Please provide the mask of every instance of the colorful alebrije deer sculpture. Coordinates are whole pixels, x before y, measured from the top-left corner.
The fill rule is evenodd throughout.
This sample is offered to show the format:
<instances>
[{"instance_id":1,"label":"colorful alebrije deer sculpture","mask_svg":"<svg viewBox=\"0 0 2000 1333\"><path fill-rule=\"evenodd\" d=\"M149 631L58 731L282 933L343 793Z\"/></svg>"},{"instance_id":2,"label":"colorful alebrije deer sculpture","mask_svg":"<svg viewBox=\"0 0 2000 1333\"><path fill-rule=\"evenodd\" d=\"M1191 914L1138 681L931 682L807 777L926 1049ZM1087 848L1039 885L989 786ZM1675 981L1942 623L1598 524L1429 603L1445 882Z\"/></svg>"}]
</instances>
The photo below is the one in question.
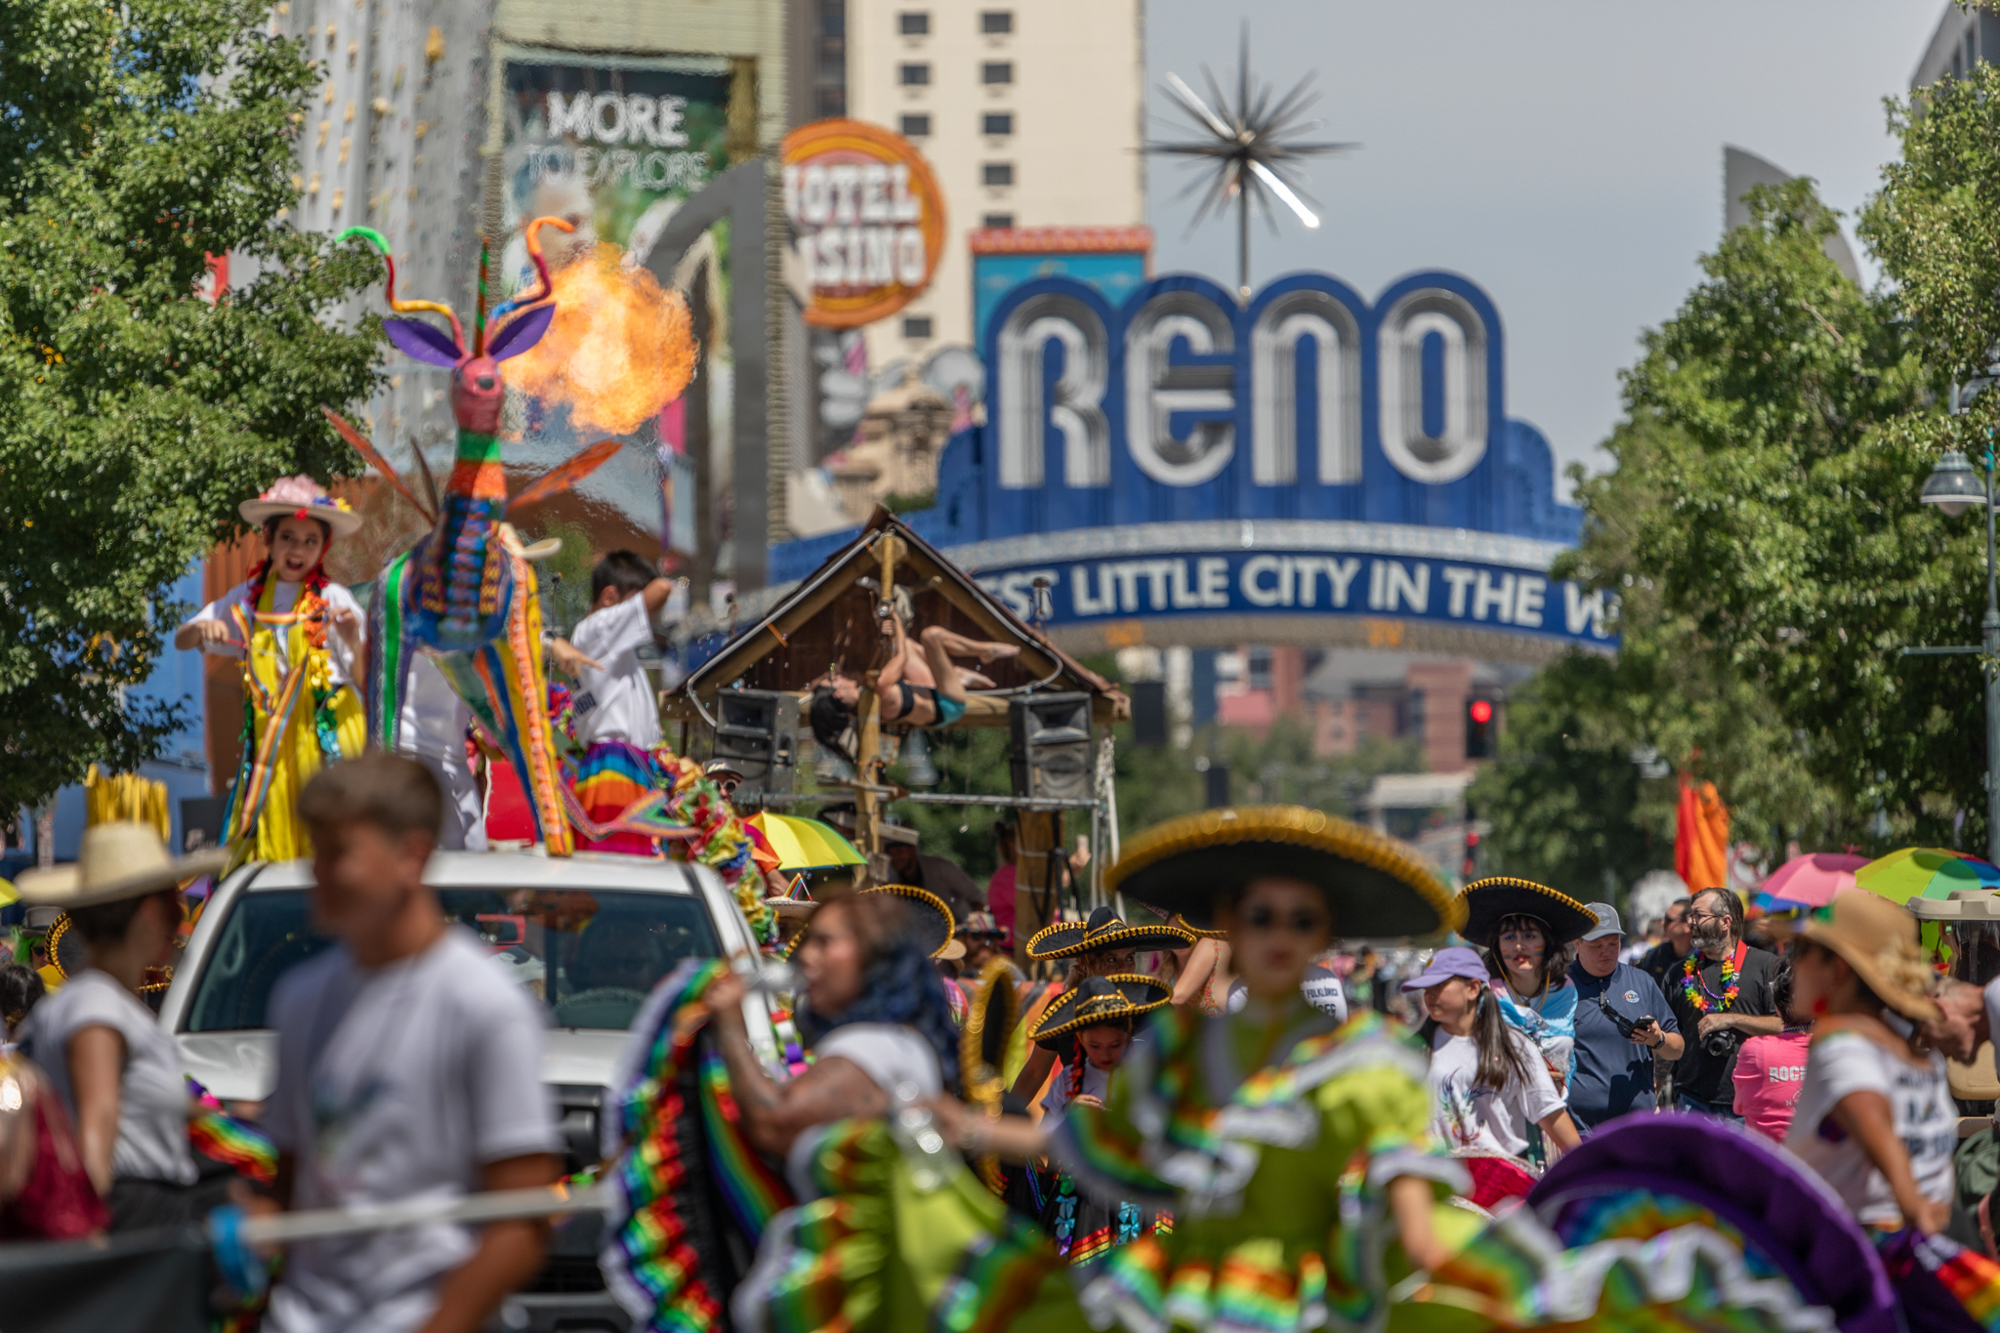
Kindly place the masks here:
<instances>
[{"instance_id":1,"label":"colorful alebrije deer sculpture","mask_svg":"<svg viewBox=\"0 0 2000 1333\"><path fill-rule=\"evenodd\" d=\"M541 653L541 619L535 579L507 513L574 485L618 450L615 440L595 444L509 500L497 436L505 390L499 362L528 351L545 333L553 316L552 285L536 234L545 224L572 231L571 223L539 217L526 228L527 247L538 272L537 286L492 311L493 337L487 338L486 259L482 249L477 316L469 350L457 314L444 303L399 299L395 293L395 267L386 239L370 228L349 228L338 239L360 236L381 252L387 265L387 302L397 313L432 312L450 320L450 335L419 319L385 319L384 329L393 344L414 360L452 369L452 408L458 428L455 462L440 502L433 506L420 501L376 448L338 414L322 409L345 439L433 524L432 531L389 563L378 583L371 608L370 741L392 749L415 651L430 655L489 736L504 749L531 804L540 839L551 854L568 854L573 845L551 723Z\"/></svg>"}]
</instances>

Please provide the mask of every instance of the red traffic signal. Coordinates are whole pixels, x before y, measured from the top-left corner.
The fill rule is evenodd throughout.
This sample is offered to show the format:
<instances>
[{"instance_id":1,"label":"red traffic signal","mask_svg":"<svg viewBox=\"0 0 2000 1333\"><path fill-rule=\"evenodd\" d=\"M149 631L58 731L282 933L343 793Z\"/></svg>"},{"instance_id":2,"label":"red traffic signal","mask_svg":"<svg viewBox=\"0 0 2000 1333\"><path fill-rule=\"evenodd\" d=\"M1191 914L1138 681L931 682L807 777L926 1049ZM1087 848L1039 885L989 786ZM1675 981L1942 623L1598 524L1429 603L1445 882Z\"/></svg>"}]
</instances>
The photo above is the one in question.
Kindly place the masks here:
<instances>
[{"instance_id":1,"label":"red traffic signal","mask_svg":"<svg viewBox=\"0 0 2000 1333\"><path fill-rule=\"evenodd\" d=\"M1469 698L1465 705L1465 757L1470 760L1491 759L1496 755L1498 724L1494 702L1486 698Z\"/></svg>"},{"instance_id":2,"label":"red traffic signal","mask_svg":"<svg viewBox=\"0 0 2000 1333\"><path fill-rule=\"evenodd\" d=\"M1491 722L1493 715L1493 706L1489 701L1482 699L1476 699L1471 702L1469 708L1469 715L1472 721L1483 726Z\"/></svg>"}]
</instances>

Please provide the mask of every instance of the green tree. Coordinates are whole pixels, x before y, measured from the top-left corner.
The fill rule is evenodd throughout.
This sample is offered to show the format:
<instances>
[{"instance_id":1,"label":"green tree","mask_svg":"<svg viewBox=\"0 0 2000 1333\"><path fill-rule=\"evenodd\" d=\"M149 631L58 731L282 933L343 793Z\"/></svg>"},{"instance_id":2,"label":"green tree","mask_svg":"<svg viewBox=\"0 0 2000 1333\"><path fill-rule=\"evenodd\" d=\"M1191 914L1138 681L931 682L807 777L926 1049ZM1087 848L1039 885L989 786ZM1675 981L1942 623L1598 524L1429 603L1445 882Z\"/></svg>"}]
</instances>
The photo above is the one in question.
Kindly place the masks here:
<instances>
[{"instance_id":1,"label":"green tree","mask_svg":"<svg viewBox=\"0 0 2000 1333\"><path fill-rule=\"evenodd\" d=\"M1842 277L1821 248L1834 220L1803 180L1753 197L1753 222L1726 236L1674 318L1645 336L1641 361L1625 375L1626 415L1607 443L1615 469L1578 483L1586 534L1555 572L1620 594L1618 662L1593 668L1571 660L1542 674L1479 797L1517 825L1496 831L1496 843L1523 864L1581 874L1630 864L1642 842L1664 857L1672 796L1611 775L1636 747L1652 748L1676 770L1715 780L1733 812L1735 833L1775 851L1788 837L1819 846L1951 841L1962 810L1969 840L1983 831L1978 788L1977 670L1964 658L1903 659L1903 646L1962 641L1977 626L1978 550L1970 531L1942 522L1915 499L1931 461L1926 433L1937 383L1892 290L1864 293ZM1605 821L1595 849L1580 834L1591 819ZM1590 793L1567 805L1553 795L1564 784ZM1889 822L1886 839L1869 833L1878 809ZM1895 176L1872 210L1894 205Z\"/></svg>"},{"instance_id":2,"label":"green tree","mask_svg":"<svg viewBox=\"0 0 2000 1333\"><path fill-rule=\"evenodd\" d=\"M299 44L265 36L265 0L0 0L0 737L0 807L41 800L96 761L124 770L149 756L178 723L173 710L125 705L123 690L147 677L178 607L166 603L169 588L211 543L237 529L234 506L281 473L305 471L325 477L354 463L315 409L363 399L375 384L376 328L344 333L326 318L339 299L380 275L374 261L281 225L296 199L294 145L304 99L319 77ZM235 275L255 274L212 304L195 295L212 255L227 254Z\"/></svg>"}]
</instances>

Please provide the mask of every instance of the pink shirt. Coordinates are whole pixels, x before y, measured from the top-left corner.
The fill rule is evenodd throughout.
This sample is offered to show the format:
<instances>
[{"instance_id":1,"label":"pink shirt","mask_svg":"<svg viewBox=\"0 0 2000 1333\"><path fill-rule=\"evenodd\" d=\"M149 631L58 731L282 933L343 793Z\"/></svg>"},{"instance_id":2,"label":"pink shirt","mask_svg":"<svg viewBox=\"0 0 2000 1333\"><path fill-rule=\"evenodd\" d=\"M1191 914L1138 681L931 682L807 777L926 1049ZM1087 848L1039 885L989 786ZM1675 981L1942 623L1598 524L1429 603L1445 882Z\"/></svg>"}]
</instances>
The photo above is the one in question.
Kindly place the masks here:
<instances>
[{"instance_id":1,"label":"pink shirt","mask_svg":"<svg viewBox=\"0 0 2000 1333\"><path fill-rule=\"evenodd\" d=\"M1799 1031L1752 1037L1741 1045L1733 1075L1734 1089L1733 1109L1751 1128L1776 1141L1783 1142L1791 1124L1805 1074L1810 1032Z\"/></svg>"},{"instance_id":2,"label":"pink shirt","mask_svg":"<svg viewBox=\"0 0 2000 1333\"><path fill-rule=\"evenodd\" d=\"M1016 866L1010 862L1001 865L989 880L987 906L999 927L1007 932L1007 941L1010 946L1013 941L1013 929L1015 922L1016 896Z\"/></svg>"}]
</instances>

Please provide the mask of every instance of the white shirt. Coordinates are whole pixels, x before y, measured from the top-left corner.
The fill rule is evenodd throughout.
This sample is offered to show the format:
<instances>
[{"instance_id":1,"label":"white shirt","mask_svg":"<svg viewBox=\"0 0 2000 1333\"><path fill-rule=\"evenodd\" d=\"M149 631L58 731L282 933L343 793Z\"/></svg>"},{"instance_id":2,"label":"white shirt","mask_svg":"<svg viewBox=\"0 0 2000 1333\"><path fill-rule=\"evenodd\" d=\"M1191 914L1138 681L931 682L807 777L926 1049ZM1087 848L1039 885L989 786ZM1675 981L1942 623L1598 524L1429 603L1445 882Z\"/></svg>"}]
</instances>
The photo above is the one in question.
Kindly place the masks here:
<instances>
[{"instance_id":1,"label":"white shirt","mask_svg":"<svg viewBox=\"0 0 2000 1333\"><path fill-rule=\"evenodd\" d=\"M69 1044L76 1034L90 1027L105 1026L121 1036L125 1050L120 1080L118 1131L111 1158L114 1178L151 1180L183 1185L195 1183L197 1173L188 1137L189 1098L176 1045L148 1007L107 973L86 968L37 1005L22 1026L20 1044L45 1074L75 1122L77 1110L69 1063Z\"/></svg>"},{"instance_id":2,"label":"white shirt","mask_svg":"<svg viewBox=\"0 0 2000 1333\"><path fill-rule=\"evenodd\" d=\"M1079 1095L1096 1097L1100 1103L1108 1103L1110 1077L1113 1071L1099 1068L1089 1062L1078 1047L1077 1058L1083 1061L1083 1075ZM1070 1071L1064 1067L1052 1081L1040 1104L1051 1115L1061 1113L1070 1102Z\"/></svg>"},{"instance_id":3,"label":"white shirt","mask_svg":"<svg viewBox=\"0 0 2000 1333\"><path fill-rule=\"evenodd\" d=\"M540 1079L545 1016L540 1006L501 969L473 936L456 926L421 954L372 971L360 968L344 946L337 946L287 972L274 991L269 1010L278 1033L278 1077L262 1123L279 1149L298 1158L294 1207L305 1209L460 1196L481 1188L481 1167L494 1161L560 1149L550 1099ZM431 1316L438 1282L470 1256L477 1242L470 1228L436 1223L294 1244L265 1320L272 1333L407 1333Z\"/></svg>"},{"instance_id":4,"label":"white shirt","mask_svg":"<svg viewBox=\"0 0 2000 1333\"><path fill-rule=\"evenodd\" d=\"M365 625L359 605L346 587L328 580L323 595L329 612L326 639L332 679L336 685L352 685L356 665L353 651L339 632L330 622L332 611L343 609L355 615L358 625ZM218 620L230 626L232 639L235 634L234 607L243 606L255 629L254 617L255 607L250 597L250 584L246 581L193 615L187 624ZM278 614L289 612L296 602L301 585L295 582L272 580L271 611ZM202 646L205 652L240 659L245 651L232 643L207 642ZM287 634L280 632L275 635L280 675L287 669Z\"/></svg>"},{"instance_id":5,"label":"white shirt","mask_svg":"<svg viewBox=\"0 0 2000 1333\"><path fill-rule=\"evenodd\" d=\"M396 751L410 757L435 760L446 767L466 767L466 733L473 715L434 660L422 652L413 652L397 719Z\"/></svg>"},{"instance_id":6,"label":"white shirt","mask_svg":"<svg viewBox=\"0 0 2000 1333\"><path fill-rule=\"evenodd\" d=\"M1955 1186L1953 1155L1957 1147L1958 1112L1949 1090L1944 1057L1932 1052L1921 1067L1912 1064L1856 1031L1833 1031L1814 1037L1785 1146L1817 1172L1862 1223L1896 1223L1903 1215L1886 1180L1861 1147L1829 1117L1838 1103L1852 1093L1875 1092L1890 1104L1895 1133L1908 1152L1916 1189L1927 1200L1950 1202Z\"/></svg>"},{"instance_id":7,"label":"white shirt","mask_svg":"<svg viewBox=\"0 0 2000 1333\"><path fill-rule=\"evenodd\" d=\"M913 1086L919 1099L940 1095L943 1085L936 1053L915 1030L897 1023L853 1023L832 1030L814 1045L815 1058L822 1060L836 1056L852 1061L893 1099L899 1086L906 1084Z\"/></svg>"},{"instance_id":8,"label":"white shirt","mask_svg":"<svg viewBox=\"0 0 2000 1333\"><path fill-rule=\"evenodd\" d=\"M1505 1030L1529 1076L1525 1083L1518 1077L1509 1079L1503 1093L1476 1085L1478 1048L1474 1038L1453 1036L1440 1027L1434 1036L1428 1080L1437 1104L1434 1130L1456 1153L1522 1157L1528 1150L1527 1128L1565 1107L1537 1047L1511 1025Z\"/></svg>"},{"instance_id":9,"label":"white shirt","mask_svg":"<svg viewBox=\"0 0 2000 1333\"><path fill-rule=\"evenodd\" d=\"M579 675L579 688L573 696L578 744L585 746L613 738L648 750L661 740L657 702L651 681L640 662L638 653L653 643L652 629L643 596L635 593L613 606L594 612L579 622L571 636L572 645L585 656L600 664L601 669L583 668Z\"/></svg>"},{"instance_id":10,"label":"white shirt","mask_svg":"<svg viewBox=\"0 0 2000 1333\"><path fill-rule=\"evenodd\" d=\"M1348 1021L1349 1007L1343 983L1333 971L1320 963L1309 964L1300 986L1301 994L1309 1004L1332 1017L1336 1023L1343 1025ZM1225 1005L1226 1013L1240 1013L1246 1006L1249 998L1247 984L1240 979L1232 981Z\"/></svg>"}]
</instances>

